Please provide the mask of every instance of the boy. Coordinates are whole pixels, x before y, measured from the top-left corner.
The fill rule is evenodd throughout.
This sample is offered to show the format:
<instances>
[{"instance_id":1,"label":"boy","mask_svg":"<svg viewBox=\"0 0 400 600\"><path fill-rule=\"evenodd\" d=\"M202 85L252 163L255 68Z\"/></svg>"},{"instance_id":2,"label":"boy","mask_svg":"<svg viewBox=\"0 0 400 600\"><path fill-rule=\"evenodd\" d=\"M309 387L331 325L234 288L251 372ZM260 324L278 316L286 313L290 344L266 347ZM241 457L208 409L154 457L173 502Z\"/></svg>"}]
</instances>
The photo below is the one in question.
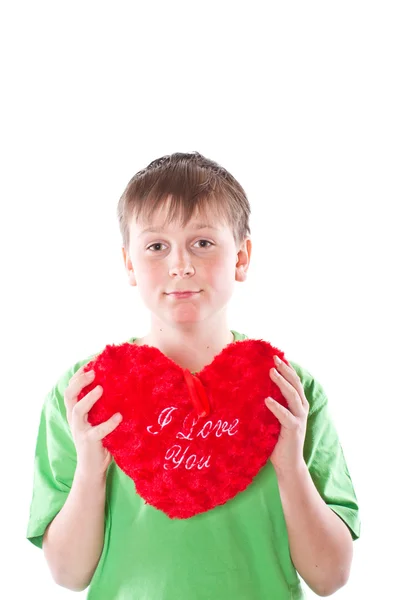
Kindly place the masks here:
<instances>
[{"instance_id":1,"label":"boy","mask_svg":"<svg viewBox=\"0 0 400 600\"><path fill-rule=\"evenodd\" d=\"M94 389L77 402L80 391L94 379L82 369L95 355L77 363L61 377L44 401L37 442L33 493L27 538L43 550L54 580L60 585L76 591L89 587L88 600L262 600L284 600L304 598L298 573L319 596L328 596L347 583L352 559L352 540L359 538L358 504L338 437L328 412L326 396L320 384L298 364L276 364L276 371L269 374L287 400L288 409L266 398L266 405L282 423L280 437L269 460L248 487L226 503L188 519L173 519L146 503L135 492L134 482L119 469L100 440L121 423L117 415L94 428L87 422L87 414L103 391ZM227 345L247 337L228 328L226 308L236 281L245 282L252 249L248 221L251 210L244 189L226 170L199 154L175 154L156 160L132 178L119 201L118 214L123 243L123 257L130 285L137 286L151 314L151 330L143 339L129 338L128 343L153 346L182 367L196 373L208 364Z\"/></svg>"}]
</instances>

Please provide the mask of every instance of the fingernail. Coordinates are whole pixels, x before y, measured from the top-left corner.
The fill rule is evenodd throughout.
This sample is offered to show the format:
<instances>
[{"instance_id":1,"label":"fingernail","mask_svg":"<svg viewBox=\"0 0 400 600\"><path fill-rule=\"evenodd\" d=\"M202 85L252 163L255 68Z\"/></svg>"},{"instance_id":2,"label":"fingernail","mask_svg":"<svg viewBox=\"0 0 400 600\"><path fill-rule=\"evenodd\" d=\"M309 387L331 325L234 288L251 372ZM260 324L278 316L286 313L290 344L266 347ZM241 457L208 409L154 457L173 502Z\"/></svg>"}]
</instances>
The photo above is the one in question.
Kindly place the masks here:
<instances>
[{"instance_id":1,"label":"fingernail","mask_svg":"<svg viewBox=\"0 0 400 600\"><path fill-rule=\"evenodd\" d=\"M281 359L277 356L275 354L274 359L277 365L280 365L282 363Z\"/></svg>"}]
</instances>

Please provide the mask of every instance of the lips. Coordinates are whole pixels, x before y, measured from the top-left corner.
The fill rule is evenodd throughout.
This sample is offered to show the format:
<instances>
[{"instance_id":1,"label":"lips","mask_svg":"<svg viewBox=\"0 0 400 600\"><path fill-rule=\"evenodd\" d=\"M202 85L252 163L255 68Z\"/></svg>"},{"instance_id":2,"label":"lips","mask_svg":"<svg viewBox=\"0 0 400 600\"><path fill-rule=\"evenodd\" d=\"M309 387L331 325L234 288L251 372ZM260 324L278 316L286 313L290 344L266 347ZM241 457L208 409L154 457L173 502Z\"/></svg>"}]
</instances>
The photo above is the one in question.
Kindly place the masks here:
<instances>
[{"instance_id":1,"label":"lips","mask_svg":"<svg viewBox=\"0 0 400 600\"><path fill-rule=\"evenodd\" d=\"M169 295L176 298L188 298L200 292L192 292L188 291L190 292L175 292L167 294L168 295Z\"/></svg>"},{"instance_id":2,"label":"lips","mask_svg":"<svg viewBox=\"0 0 400 600\"><path fill-rule=\"evenodd\" d=\"M193 292L187 291L189 292L171 292L166 296L174 296L177 298L187 298L190 296L194 296L194 294L198 294L200 292Z\"/></svg>"}]
</instances>

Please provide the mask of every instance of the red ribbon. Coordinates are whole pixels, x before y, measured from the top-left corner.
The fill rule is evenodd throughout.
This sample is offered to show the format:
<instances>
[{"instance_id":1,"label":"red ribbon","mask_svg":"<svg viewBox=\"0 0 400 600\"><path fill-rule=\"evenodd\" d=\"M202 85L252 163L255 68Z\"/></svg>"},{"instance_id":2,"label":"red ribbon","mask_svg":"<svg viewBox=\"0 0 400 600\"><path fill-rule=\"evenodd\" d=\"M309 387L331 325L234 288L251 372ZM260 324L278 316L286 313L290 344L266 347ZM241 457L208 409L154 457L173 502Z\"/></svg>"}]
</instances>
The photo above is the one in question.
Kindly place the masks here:
<instances>
[{"instance_id":1,"label":"red ribbon","mask_svg":"<svg viewBox=\"0 0 400 600\"><path fill-rule=\"evenodd\" d=\"M184 376L189 392L191 399L199 417L204 417L209 415L210 411L210 406L206 392L204 387L200 379L196 376L191 373L188 369L183 369Z\"/></svg>"}]
</instances>

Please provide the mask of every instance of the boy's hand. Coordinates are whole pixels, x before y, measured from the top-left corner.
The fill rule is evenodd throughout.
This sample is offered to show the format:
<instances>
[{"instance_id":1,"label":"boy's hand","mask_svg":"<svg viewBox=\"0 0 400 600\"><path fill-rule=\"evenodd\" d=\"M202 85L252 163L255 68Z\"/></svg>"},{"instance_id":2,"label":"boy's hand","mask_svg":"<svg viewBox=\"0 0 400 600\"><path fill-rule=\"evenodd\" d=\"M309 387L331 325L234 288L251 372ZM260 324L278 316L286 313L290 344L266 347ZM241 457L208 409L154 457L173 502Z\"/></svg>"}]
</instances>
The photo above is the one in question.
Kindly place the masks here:
<instances>
[{"instance_id":1,"label":"boy's hand","mask_svg":"<svg viewBox=\"0 0 400 600\"><path fill-rule=\"evenodd\" d=\"M269 370L272 380L280 389L288 404L289 410L274 400L265 399L266 405L281 423L281 431L276 445L270 457L276 473L286 473L298 469L304 462L303 451L309 408L309 404L307 400L299 377L291 365L287 365L276 356L274 356L276 367L278 374L274 375L274 369Z\"/></svg>"},{"instance_id":2,"label":"boy's hand","mask_svg":"<svg viewBox=\"0 0 400 600\"><path fill-rule=\"evenodd\" d=\"M82 389L94 381L94 371L84 372L84 364L71 378L65 391L64 398L68 421L76 448L77 454L77 467L83 475L91 476L103 476L112 460L111 454L103 445L101 440L118 426L122 419L114 415L107 421L96 426L92 426L88 421L88 413L96 401L100 398L103 390L98 387L94 388L78 402L77 398Z\"/></svg>"}]
</instances>

